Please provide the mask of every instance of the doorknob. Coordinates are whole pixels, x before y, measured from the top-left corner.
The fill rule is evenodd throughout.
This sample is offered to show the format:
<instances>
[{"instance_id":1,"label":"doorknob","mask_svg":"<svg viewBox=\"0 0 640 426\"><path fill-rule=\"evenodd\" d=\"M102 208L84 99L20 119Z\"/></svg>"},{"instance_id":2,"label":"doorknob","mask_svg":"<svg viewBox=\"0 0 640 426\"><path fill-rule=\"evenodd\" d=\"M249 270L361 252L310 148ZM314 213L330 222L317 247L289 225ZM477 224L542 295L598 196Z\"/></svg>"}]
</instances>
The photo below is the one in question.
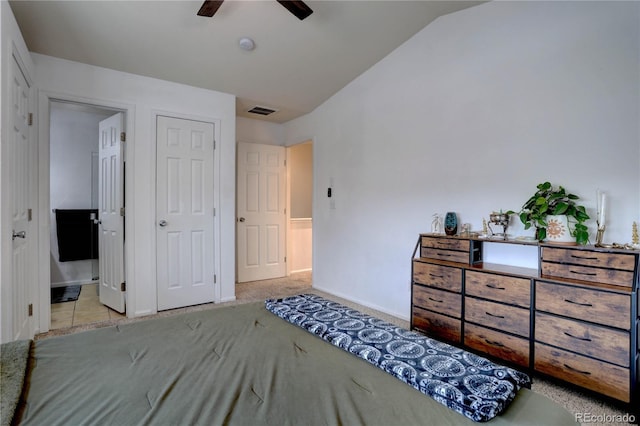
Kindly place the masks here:
<instances>
[{"instance_id":1,"label":"doorknob","mask_svg":"<svg viewBox=\"0 0 640 426\"><path fill-rule=\"evenodd\" d=\"M158 223L160 227L164 227L167 226L167 221L165 220L160 220L159 223Z\"/></svg>"},{"instance_id":2,"label":"doorknob","mask_svg":"<svg viewBox=\"0 0 640 426\"><path fill-rule=\"evenodd\" d=\"M25 239L26 237L26 232L24 231L16 232L15 229L12 233L12 240L16 240L14 239L19 238Z\"/></svg>"},{"instance_id":3,"label":"doorknob","mask_svg":"<svg viewBox=\"0 0 640 426\"><path fill-rule=\"evenodd\" d=\"M239 222L245 222L245 218L244 217L240 217L239 220Z\"/></svg>"}]
</instances>

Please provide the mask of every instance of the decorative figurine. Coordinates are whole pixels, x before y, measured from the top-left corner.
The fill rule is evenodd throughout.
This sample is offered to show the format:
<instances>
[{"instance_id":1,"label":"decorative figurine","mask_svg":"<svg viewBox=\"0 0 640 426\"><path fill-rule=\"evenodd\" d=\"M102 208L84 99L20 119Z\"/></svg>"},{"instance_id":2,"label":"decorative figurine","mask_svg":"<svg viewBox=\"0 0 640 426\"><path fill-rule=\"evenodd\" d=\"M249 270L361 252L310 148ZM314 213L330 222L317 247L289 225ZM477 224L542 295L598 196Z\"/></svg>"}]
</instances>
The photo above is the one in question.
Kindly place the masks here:
<instances>
[{"instance_id":1,"label":"decorative figurine","mask_svg":"<svg viewBox=\"0 0 640 426\"><path fill-rule=\"evenodd\" d=\"M433 217L433 219L431 225L431 232L434 234L439 234L441 233L440 226L441 222L440 221L440 216L436 213L434 213L432 217Z\"/></svg>"},{"instance_id":2,"label":"decorative figurine","mask_svg":"<svg viewBox=\"0 0 640 426\"><path fill-rule=\"evenodd\" d=\"M488 235L488 229L487 222L485 218L483 218L482 221L482 234L484 235Z\"/></svg>"},{"instance_id":3,"label":"decorative figurine","mask_svg":"<svg viewBox=\"0 0 640 426\"><path fill-rule=\"evenodd\" d=\"M634 246L638 246L640 243L640 238L638 232L638 226L636 222L634 221L632 225L632 243Z\"/></svg>"},{"instance_id":4,"label":"decorative figurine","mask_svg":"<svg viewBox=\"0 0 640 426\"><path fill-rule=\"evenodd\" d=\"M603 241L603 237L606 229L606 194L602 192L598 189L596 193L596 222L597 226L595 247L604 247Z\"/></svg>"}]
</instances>

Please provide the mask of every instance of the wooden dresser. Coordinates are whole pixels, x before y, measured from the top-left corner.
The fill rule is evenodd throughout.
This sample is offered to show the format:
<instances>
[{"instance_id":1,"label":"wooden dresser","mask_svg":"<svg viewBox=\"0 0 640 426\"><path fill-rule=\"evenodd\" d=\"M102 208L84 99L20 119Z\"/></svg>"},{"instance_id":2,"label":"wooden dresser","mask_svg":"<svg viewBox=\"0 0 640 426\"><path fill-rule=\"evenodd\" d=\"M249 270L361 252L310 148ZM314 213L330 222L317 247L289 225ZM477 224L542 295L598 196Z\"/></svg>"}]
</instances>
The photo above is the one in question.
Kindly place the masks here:
<instances>
[{"instance_id":1,"label":"wooden dresser","mask_svg":"<svg viewBox=\"0 0 640 426\"><path fill-rule=\"evenodd\" d=\"M638 274L640 252L599 248L591 246L567 246L428 234L420 234L412 260L412 298L411 327L440 340L455 344L530 371L535 371L627 403L638 402L640 359L640 344ZM483 262L483 251L486 244L535 245L538 268L524 268Z\"/></svg>"}]
</instances>

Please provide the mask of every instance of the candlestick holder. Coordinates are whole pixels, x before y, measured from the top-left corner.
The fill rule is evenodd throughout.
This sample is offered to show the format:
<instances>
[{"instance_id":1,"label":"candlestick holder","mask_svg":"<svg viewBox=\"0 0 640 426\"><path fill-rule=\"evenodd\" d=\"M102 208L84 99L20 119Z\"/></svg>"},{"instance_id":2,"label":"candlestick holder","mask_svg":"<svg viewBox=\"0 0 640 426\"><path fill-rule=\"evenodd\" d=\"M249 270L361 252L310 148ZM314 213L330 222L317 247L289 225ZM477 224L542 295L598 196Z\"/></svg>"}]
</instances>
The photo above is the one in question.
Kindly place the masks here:
<instances>
[{"instance_id":1,"label":"candlestick holder","mask_svg":"<svg viewBox=\"0 0 640 426\"><path fill-rule=\"evenodd\" d=\"M603 243L602 242L605 230L606 230L606 225L601 225L603 226L598 225L596 236L596 241L595 246L598 247L603 247Z\"/></svg>"}]
</instances>

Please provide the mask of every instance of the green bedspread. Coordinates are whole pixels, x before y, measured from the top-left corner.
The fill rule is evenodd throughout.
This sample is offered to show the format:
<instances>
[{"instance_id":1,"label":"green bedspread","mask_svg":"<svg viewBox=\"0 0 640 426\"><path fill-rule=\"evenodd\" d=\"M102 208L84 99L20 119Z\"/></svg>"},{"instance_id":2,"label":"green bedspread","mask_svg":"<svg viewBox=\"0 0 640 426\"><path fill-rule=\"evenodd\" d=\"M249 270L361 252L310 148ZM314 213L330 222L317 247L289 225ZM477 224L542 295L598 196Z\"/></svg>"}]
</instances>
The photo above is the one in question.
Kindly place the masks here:
<instances>
[{"instance_id":1,"label":"green bedspread","mask_svg":"<svg viewBox=\"0 0 640 426\"><path fill-rule=\"evenodd\" d=\"M47 425L115 424L120 425L145 424L171 425L222 424L249 425L467 425L473 422L441 405L385 372L285 321L267 311L262 303L226 307L140 322L38 341L34 343L32 365L20 418L22 424ZM575 424L573 416L563 408L541 395L523 388L505 413L488 423L498 425Z\"/></svg>"}]
</instances>

